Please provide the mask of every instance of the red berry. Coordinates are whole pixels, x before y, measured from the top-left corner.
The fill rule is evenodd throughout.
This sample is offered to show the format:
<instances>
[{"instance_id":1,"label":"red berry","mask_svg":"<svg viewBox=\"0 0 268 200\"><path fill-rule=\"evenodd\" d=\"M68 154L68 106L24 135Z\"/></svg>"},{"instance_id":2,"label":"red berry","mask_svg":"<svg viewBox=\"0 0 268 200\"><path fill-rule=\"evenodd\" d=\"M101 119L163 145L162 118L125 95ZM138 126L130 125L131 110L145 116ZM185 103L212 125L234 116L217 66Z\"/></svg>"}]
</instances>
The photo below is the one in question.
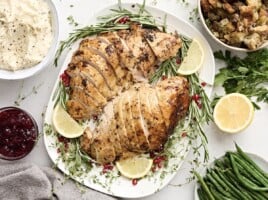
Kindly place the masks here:
<instances>
[{"instance_id":1,"label":"red berry","mask_svg":"<svg viewBox=\"0 0 268 200\"><path fill-rule=\"evenodd\" d=\"M135 185L133 186L137 185L138 181L137 179L133 179L132 181L132 185Z\"/></svg>"},{"instance_id":2,"label":"red berry","mask_svg":"<svg viewBox=\"0 0 268 200\"><path fill-rule=\"evenodd\" d=\"M150 158L154 158L155 157L155 153L154 152L150 152Z\"/></svg>"},{"instance_id":3,"label":"red berry","mask_svg":"<svg viewBox=\"0 0 268 200\"><path fill-rule=\"evenodd\" d=\"M204 87L208 84L206 82L202 82L201 85L203 87Z\"/></svg>"},{"instance_id":4,"label":"red berry","mask_svg":"<svg viewBox=\"0 0 268 200\"><path fill-rule=\"evenodd\" d=\"M183 132L181 136L184 137L188 136L187 135L187 132Z\"/></svg>"},{"instance_id":5,"label":"red berry","mask_svg":"<svg viewBox=\"0 0 268 200\"><path fill-rule=\"evenodd\" d=\"M65 69L64 74L63 72L60 76L62 82L65 87L68 87L70 84L70 77L67 73Z\"/></svg>"},{"instance_id":6,"label":"red berry","mask_svg":"<svg viewBox=\"0 0 268 200\"><path fill-rule=\"evenodd\" d=\"M162 80L166 80L167 78L167 76L163 75L162 78Z\"/></svg>"},{"instance_id":7,"label":"red berry","mask_svg":"<svg viewBox=\"0 0 268 200\"><path fill-rule=\"evenodd\" d=\"M176 61L177 64L181 64L181 59L179 58L177 58Z\"/></svg>"},{"instance_id":8,"label":"red berry","mask_svg":"<svg viewBox=\"0 0 268 200\"><path fill-rule=\"evenodd\" d=\"M129 17L128 16L124 16L126 17L122 17L118 22L121 24L124 24L128 22L129 21Z\"/></svg>"},{"instance_id":9,"label":"red berry","mask_svg":"<svg viewBox=\"0 0 268 200\"><path fill-rule=\"evenodd\" d=\"M201 97L197 94L194 94L192 97L192 99L196 102L198 102L200 98Z\"/></svg>"}]
</instances>

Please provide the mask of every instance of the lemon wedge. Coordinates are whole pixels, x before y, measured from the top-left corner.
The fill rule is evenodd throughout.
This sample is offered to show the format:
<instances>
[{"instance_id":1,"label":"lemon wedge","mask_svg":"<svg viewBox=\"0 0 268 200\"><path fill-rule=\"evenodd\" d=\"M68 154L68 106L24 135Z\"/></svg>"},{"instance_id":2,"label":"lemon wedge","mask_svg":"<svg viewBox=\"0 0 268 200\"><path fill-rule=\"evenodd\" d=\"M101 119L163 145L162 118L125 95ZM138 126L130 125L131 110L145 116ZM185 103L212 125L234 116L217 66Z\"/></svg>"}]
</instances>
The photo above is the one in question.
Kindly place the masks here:
<instances>
[{"instance_id":1,"label":"lemon wedge","mask_svg":"<svg viewBox=\"0 0 268 200\"><path fill-rule=\"evenodd\" d=\"M221 98L217 103L214 109L213 117L215 122L219 129L227 133L237 133L242 131L248 127L251 123L254 115L254 108L251 102L245 95L238 93L231 93Z\"/></svg>"},{"instance_id":2,"label":"lemon wedge","mask_svg":"<svg viewBox=\"0 0 268 200\"><path fill-rule=\"evenodd\" d=\"M61 135L67 138L74 138L78 137L82 135L84 131L84 128L75 121L63 108L60 104L58 104L53 111L52 122L56 131Z\"/></svg>"},{"instance_id":3,"label":"lemon wedge","mask_svg":"<svg viewBox=\"0 0 268 200\"><path fill-rule=\"evenodd\" d=\"M144 177L150 170L152 166L153 162L153 160L148 158L136 156L137 157L134 157L122 160L116 162L116 166L120 173L124 176L131 179L135 179Z\"/></svg>"},{"instance_id":4,"label":"lemon wedge","mask_svg":"<svg viewBox=\"0 0 268 200\"><path fill-rule=\"evenodd\" d=\"M199 42L200 41L198 41L194 39L190 45L189 49L188 49L186 57L183 60L177 72L182 75L188 75L192 74L196 72L200 69L203 64L204 60L204 52L203 48Z\"/></svg>"}]
</instances>

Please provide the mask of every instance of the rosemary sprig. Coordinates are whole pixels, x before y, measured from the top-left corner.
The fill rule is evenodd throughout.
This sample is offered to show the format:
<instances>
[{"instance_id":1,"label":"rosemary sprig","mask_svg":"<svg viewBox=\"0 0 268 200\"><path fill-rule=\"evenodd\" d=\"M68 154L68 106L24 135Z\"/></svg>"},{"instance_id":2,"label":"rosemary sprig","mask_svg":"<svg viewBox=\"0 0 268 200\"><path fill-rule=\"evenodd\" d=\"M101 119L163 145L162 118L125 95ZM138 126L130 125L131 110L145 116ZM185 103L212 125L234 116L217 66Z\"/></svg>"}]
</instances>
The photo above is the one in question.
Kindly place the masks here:
<instances>
[{"instance_id":1,"label":"rosemary sprig","mask_svg":"<svg viewBox=\"0 0 268 200\"><path fill-rule=\"evenodd\" d=\"M58 84L58 86L53 95L52 100L53 102L55 99L54 107L59 103L66 111L66 102L69 98L69 87L64 86L64 83L63 85L62 80L60 80Z\"/></svg>"},{"instance_id":2,"label":"rosemary sprig","mask_svg":"<svg viewBox=\"0 0 268 200\"><path fill-rule=\"evenodd\" d=\"M165 29L165 24L157 24L154 18L145 8L145 0L141 6L137 4L138 10L136 14L126 9L122 9L121 2L120 0L118 4L118 9L111 9L112 13L105 16L99 17L100 22L95 25L88 26L74 30L74 32L70 33L68 38L65 40L60 42L60 45L56 53L54 61L55 66L59 65L58 64L58 60L65 49L69 48L72 44L80 39L91 36L101 33L120 30L129 29L131 23L136 22L141 24L145 28L159 28ZM124 19L123 21L122 23L122 19Z\"/></svg>"},{"instance_id":3,"label":"rosemary sprig","mask_svg":"<svg viewBox=\"0 0 268 200\"><path fill-rule=\"evenodd\" d=\"M198 149L203 148L204 152L204 162L208 162L209 156L207 145L208 141L205 133L202 127L203 124L208 123L213 120L212 116L212 112L211 103L199 81L198 74L193 74L187 77L190 84L190 96L192 97L196 96L196 99L191 101L187 117L178 124L177 130L182 132L186 132L191 139L195 140L195 142L201 143L193 147L194 151L199 157L200 153ZM158 69L155 73L150 79L151 84L159 80L164 77L168 77L177 75L177 70L179 69L181 61L187 56L187 52L192 41L192 40L184 36L180 35L182 42L182 46L177 55L176 58L169 59L162 63ZM178 64L177 61L179 58L180 62Z\"/></svg>"},{"instance_id":4,"label":"rosemary sprig","mask_svg":"<svg viewBox=\"0 0 268 200\"><path fill-rule=\"evenodd\" d=\"M168 77L177 75L177 72L180 66L180 63L187 54L187 52L192 41L191 39L185 36L181 35L180 36L180 37L182 41L182 46L179 50L176 57L165 61L162 63L161 64L155 73L150 78L149 82L152 83L156 82L162 78L163 77ZM179 60L179 63L176 61Z\"/></svg>"}]
</instances>

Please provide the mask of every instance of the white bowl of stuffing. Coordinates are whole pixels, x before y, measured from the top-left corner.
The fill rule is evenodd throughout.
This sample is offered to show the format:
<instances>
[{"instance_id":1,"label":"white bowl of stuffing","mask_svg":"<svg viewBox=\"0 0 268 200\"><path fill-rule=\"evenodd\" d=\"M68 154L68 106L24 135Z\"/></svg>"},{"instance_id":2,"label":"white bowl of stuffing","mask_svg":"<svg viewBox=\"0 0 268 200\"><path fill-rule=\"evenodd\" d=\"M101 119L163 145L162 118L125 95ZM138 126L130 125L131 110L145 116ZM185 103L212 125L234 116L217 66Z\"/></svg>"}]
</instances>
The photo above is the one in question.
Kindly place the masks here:
<instances>
[{"instance_id":1,"label":"white bowl of stuffing","mask_svg":"<svg viewBox=\"0 0 268 200\"><path fill-rule=\"evenodd\" d=\"M57 47L59 30L58 19L56 8L51 0L15 0L11 1L0 1L0 79L14 80L27 78L39 72L52 63Z\"/></svg>"},{"instance_id":2,"label":"white bowl of stuffing","mask_svg":"<svg viewBox=\"0 0 268 200\"><path fill-rule=\"evenodd\" d=\"M251 51L255 51L268 46L268 0L198 0L198 9L201 21L205 29L212 38L218 43L231 50L242 51L247 52Z\"/></svg>"}]
</instances>

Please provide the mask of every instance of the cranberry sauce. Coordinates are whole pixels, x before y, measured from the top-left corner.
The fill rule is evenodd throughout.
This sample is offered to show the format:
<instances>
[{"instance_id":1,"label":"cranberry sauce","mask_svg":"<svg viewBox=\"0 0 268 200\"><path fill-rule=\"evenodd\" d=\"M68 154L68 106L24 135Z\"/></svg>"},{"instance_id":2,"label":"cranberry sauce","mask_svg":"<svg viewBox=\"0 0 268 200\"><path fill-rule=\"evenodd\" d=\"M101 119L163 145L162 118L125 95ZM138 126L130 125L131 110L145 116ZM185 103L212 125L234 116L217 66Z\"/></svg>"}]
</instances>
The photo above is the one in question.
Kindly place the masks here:
<instances>
[{"instance_id":1,"label":"cranberry sauce","mask_svg":"<svg viewBox=\"0 0 268 200\"><path fill-rule=\"evenodd\" d=\"M27 155L31 151L34 146L37 139L38 133L38 127L36 123L32 117L27 113L19 108L11 107L8 107L0 109L0 158L11 160L19 159Z\"/></svg>"}]
</instances>

